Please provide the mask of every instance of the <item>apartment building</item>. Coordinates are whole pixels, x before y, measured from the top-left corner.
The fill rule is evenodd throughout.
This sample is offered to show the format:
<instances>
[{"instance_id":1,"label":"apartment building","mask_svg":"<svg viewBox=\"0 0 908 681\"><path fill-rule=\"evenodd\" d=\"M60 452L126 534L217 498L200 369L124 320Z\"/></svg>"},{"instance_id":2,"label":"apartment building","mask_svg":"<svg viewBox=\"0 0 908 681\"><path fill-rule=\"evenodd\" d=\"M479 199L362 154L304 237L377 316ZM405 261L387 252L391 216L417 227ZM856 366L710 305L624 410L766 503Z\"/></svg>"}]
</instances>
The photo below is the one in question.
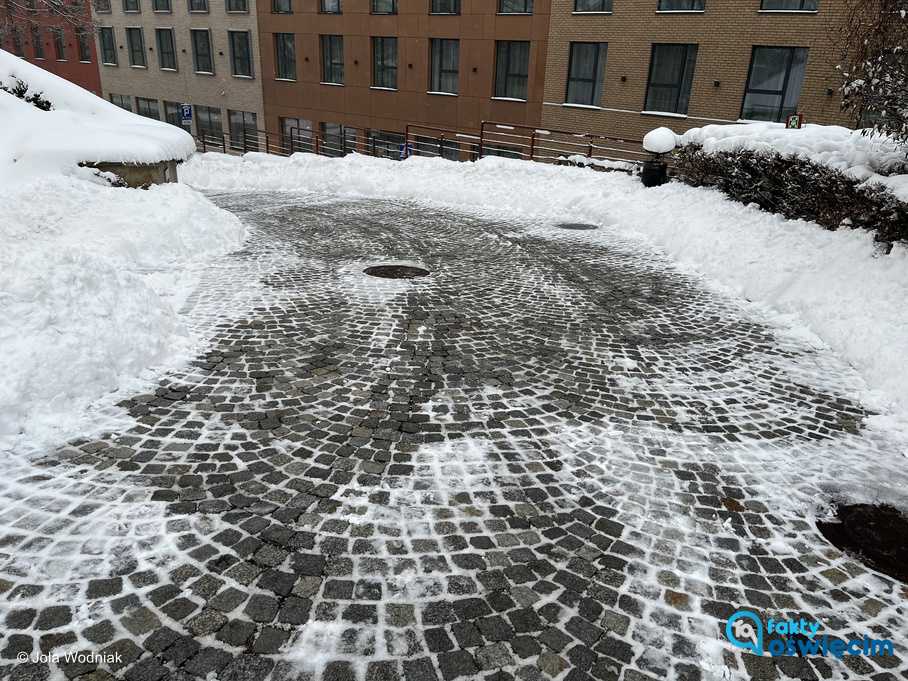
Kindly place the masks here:
<instances>
[{"instance_id":1,"label":"apartment building","mask_svg":"<svg viewBox=\"0 0 908 681\"><path fill-rule=\"evenodd\" d=\"M103 96L118 105L142 115L181 125L181 105L191 104L192 120L186 129L216 145L227 136L235 148L254 150L258 147L257 129L263 126L264 115L255 0L94 0L93 13L97 26L97 40Z\"/></svg>"},{"instance_id":2,"label":"apartment building","mask_svg":"<svg viewBox=\"0 0 908 681\"><path fill-rule=\"evenodd\" d=\"M500 120L536 126L541 122L550 0L268 0L271 5L260 4L258 21L262 59L266 128L280 132L286 143L295 132L304 139L310 130L343 149L369 142L395 155L407 123L461 130L478 130L482 120Z\"/></svg>"},{"instance_id":3,"label":"apartment building","mask_svg":"<svg viewBox=\"0 0 908 681\"><path fill-rule=\"evenodd\" d=\"M85 5L83 18L77 8L68 8L65 16L53 11L48 3L31 0L24 3L26 9L17 11L21 4L7 3L0 5L0 47L48 71L73 82L100 96L101 90L97 55L91 23L90 9Z\"/></svg>"},{"instance_id":4,"label":"apartment building","mask_svg":"<svg viewBox=\"0 0 908 681\"><path fill-rule=\"evenodd\" d=\"M552 0L551 19L542 124L546 128L590 131L601 134L640 139L648 130L665 125L678 132L712 123L729 123L741 120L784 121L791 114L802 111L807 122L849 125L852 119L841 112L836 65L835 29L843 17L841 0Z\"/></svg>"}]
</instances>

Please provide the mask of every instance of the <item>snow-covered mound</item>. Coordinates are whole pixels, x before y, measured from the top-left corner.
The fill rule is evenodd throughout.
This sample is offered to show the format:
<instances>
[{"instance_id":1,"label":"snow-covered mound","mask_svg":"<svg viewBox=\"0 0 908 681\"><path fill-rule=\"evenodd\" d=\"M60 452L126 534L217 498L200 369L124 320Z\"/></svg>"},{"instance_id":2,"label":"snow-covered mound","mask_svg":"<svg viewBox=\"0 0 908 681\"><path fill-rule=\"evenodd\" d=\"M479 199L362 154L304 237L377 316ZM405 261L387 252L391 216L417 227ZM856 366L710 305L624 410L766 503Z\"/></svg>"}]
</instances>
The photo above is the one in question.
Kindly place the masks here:
<instances>
[{"instance_id":1,"label":"snow-covered mound","mask_svg":"<svg viewBox=\"0 0 908 681\"><path fill-rule=\"evenodd\" d=\"M0 83L10 87L18 79L29 85L29 92L40 92L53 104L53 110L45 112L5 92L0 91L0 183L6 185L57 170L72 169L80 162L124 162L151 163L168 160L185 160L195 151L195 143L188 133L174 126L134 114L100 98L78 86L0 49Z\"/></svg>"},{"instance_id":2,"label":"snow-covered mound","mask_svg":"<svg viewBox=\"0 0 908 681\"><path fill-rule=\"evenodd\" d=\"M98 414L86 410L106 393L134 389L155 377L154 367L168 368L188 357L198 340L178 312L195 283L205 260L238 247L245 233L240 221L185 185L154 186L149 190L116 188L91 169L77 166L80 161L156 161L188 158L194 148L191 137L180 129L128 113L68 82L0 51L0 80L10 84L12 76L28 83L31 91L42 91L56 108L48 113L7 93L0 92L0 380L0 451L34 452L66 437L89 434L100 425Z\"/></svg>"},{"instance_id":3,"label":"snow-covered mound","mask_svg":"<svg viewBox=\"0 0 908 681\"><path fill-rule=\"evenodd\" d=\"M908 201L908 147L899 144L893 139L843 127L808 124L800 129L787 129L782 123L756 123L725 125L711 125L692 129L677 137L679 145L700 144L707 153L740 149L774 152L784 155L792 155L839 170L856 179L885 185L903 201Z\"/></svg>"},{"instance_id":4,"label":"snow-covered mound","mask_svg":"<svg viewBox=\"0 0 908 681\"><path fill-rule=\"evenodd\" d=\"M465 163L415 157L401 163L355 155L335 160L302 153L286 158L255 153L240 157L210 153L196 155L180 168L181 181L210 190L287 190L356 197L408 199L481 214L496 219L589 222L641 237L675 257L677 261L736 294L787 315L779 318L781 326L811 331L858 369L870 388L864 396L870 404L908 416L908 319L904 313L908 292L908 249L897 244L889 256L880 256L872 234L857 230L828 231L811 222L790 220L726 199L720 192L671 183L657 189L645 189L637 177L497 158ZM584 232L584 238L595 239L597 232Z\"/></svg>"}]
</instances>

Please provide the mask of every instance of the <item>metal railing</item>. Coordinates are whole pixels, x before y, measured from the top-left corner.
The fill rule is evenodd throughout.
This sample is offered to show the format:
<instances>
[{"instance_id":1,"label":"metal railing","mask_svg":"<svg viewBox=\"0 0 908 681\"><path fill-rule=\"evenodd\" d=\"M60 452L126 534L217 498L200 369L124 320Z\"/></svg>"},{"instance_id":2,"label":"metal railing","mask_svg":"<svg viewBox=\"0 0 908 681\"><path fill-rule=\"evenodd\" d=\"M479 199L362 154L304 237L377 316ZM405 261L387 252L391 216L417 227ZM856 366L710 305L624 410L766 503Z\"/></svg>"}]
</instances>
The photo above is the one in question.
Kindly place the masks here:
<instances>
[{"instance_id":1,"label":"metal railing","mask_svg":"<svg viewBox=\"0 0 908 681\"><path fill-rule=\"evenodd\" d=\"M455 161L473 161L486 156L499 156L537 162L586 166L629 171L651 156L642 149L642 142L638 140L489 121L483 121L479 131L463 131L421 124L407 124L403 133L387 132L366 135L360 130L344 129L338 134L321 134L305 128L294 127L279 133L262 130L243 130L239 135L204 133L195 137L199 151L217 151L230 154L258 152L288 156L296 152L337 157L355 153L398 160L413 156L437 157Z\"/></svg>"}]
</instances>

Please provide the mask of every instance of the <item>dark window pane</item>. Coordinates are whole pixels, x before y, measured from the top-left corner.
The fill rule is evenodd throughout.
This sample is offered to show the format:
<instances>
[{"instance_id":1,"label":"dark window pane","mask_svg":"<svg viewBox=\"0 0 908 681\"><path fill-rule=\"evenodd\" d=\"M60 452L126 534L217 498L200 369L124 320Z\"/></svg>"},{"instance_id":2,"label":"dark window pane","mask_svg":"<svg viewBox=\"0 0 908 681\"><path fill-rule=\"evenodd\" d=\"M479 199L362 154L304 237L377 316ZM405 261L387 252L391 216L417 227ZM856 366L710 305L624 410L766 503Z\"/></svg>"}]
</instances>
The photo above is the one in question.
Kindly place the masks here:
<instances>
[{"instance_id":1,"label":"dark window pane","mask_svg":"<svg viewBox=\"0 0 908 681\"><path fill-rule=\"evenodd\" d=\"M154 12L171 12L171 0L153 0L152 4Z\"/></svg>"},{"instance_id":2,"label":"dark window pane","mask_svg":"<svg viewBox=\"0 0 908 681\"><path fill-rule=\"evenodd\" d=\"M774 47L753 47L751 65L742 110L741 117L748 120L781 121L796 112L803 83L808 53L808 48Z\"/></svg>"},{"instance_id":3,"label":"dark window pane","mask_svg":"<svg viewBox=\"0 0 908 681\"><path fill-rule=\"evenodd\" d=\"M340 14L341 12L341 0L320 0L320 11L325 13Z\"/></svg>"},{"instance_id":4,"label":"dark window pane","mask_svg":"<svg viewBox=\"0 0 908 681\"><path fill-rule=\"evenodd\" d=\"M189 0L189 12L209 12L208 4L208 0Z\"/></svg>"},{"instance_id":5,"label":"dark window pane","mask_svg":"<svg viewBox=\"0 0 908 681\"><path fill-rule=\"evenodd\" d=\"M645 110L651 111L687 114L698 49L698 45L668 44L653 44L649 78Z\"/></svg>"},{"instance_id":6,"label":"dark window pane","mask_svg":"<svg viewBox=\"0 0 908 681\"><path fill-rule=\"evenodd\" d=\"M281 79L292 80L296 80L295 41L295 35L291 33L275 33L274 37L276 56L276 78Z\"/></svg>"},{"instance_id":7,"label":"dark window pane","mask_svg":"<svg viewBox=\"0 0 908 681\"><path fill-rule=\"evenodd\" d=\"M227 0L226 6L227 12L248 12L248 4L247 0Z\"/></svg>"},{"instance_id":8,"label":"dark window pane","mask_svg":"<svg viewBox=\"0 0 908 681\"><path fill-rule=\"evenodd\" d=\"M507 14L512 13L529 14L533 14L533 0L499 0L499 13Z\"/></svg>"},{"instance_id":9,"label":"dark window pane","mask_svg":"<svg viewBox=\"0 0 908 681\"><path fill-rule=\"evenodd\" d=\"M58 29L51 29L51 35L54 47L55 57L56 60L66 60L65 35L63 29L56 28Z\"/></svg>"},{"instance_id":10,"label":"dark window pane","mask_svg":"<svg viewBox=\"0 0 908 681\"><path fill-rule=\"evenodd\" d=\"M240 150L247 152L258 150L257 116L254 112L234 111L230 110L228 113L230 136L230 144L233 149Z\"/></svg>"},{"instance_id":11,"label":"dark window pane","mask_svg":"<svg viewBox=\"0 0 908 681\"><path fill-rule=\"evenodd\" d=\"M249 32L241 31L230 31L228 34L230 42L230 51L232 71L232 75L252 77L252 60L250 42L251 40Z\"/></svg>"},{"instance_id":12,"label":"dark window pane","mask_svg":"<svg viewBox=\"0 0 908 681\"><path fill-rule=\"evenodd\" d=\"M171 29L156 29L156 39L159 63L160 68L165 69L176 70L177 66L173 30Z\"/></svg>"},{"instance_id":13,"label":"dark window pane","mask_svg":"<svg viewBox=\"0 0 908 681\"><path fill-rule=\"evenodd\" d=\"M143 32L141 28L126 28L127 48L128 48L130 64L132 66L146 66Z\"/></svg>"},{"instance_id":14,"label":"dark window pane","mask_svg":"<svg viewBox=\"0 0 908 681\"><path fill-rule=\"evenodd\" d=\"M210 33L206 30L191 30L195 72L214 73L213 65L210 38Z\"/></svg>"},{"instance_id":15,"label":"dark window pane","mask_svg":"<svg viewBox=\"0 0 908 681\"><path fill-rule=\"evenodd\" d=\"M662 11L703 11L705 8L705 0L658 0L657 10Z\"/></svg>"},{"instance_id":16,"label":"dark window pane","mask_svg":"<svg viewBox=\"0 0 908 681\"><path fill-rule=\"evenodd\" d=\"M762 0L761 5L761 10L790 11L816 11L818 8L818 0Z\"/></svg>"},{"instance_id":17,"label":"dark window pane","mask_svg":"<svg viewBox=\"0 0 908 681\"><path fill-rule=\"evenodd\" d=\"M344 76L343 37L338 35L325 35L321 37L322 51L322 82L336 84L344 84Z\"/></svg>"},{"instance_id":18,"label":"dark window pane","mask_svg":"<svg viewBox=\"0 0 908 681\"><path fill-rule=\"evenodd\" d=\"M397 89L397 37L373 37L372 41L373 45L373 86L392 89Z\"/></svg>"},{"instance_id":19,"label":"dark window pane","mask_svg":"<svg viewBox=\"0 0 908 681\"><path fill-rule=\"evenodd\" d=\"M571 43L566 98L565 102L569 103L598 106L600 102L604 68L607 50L607 43Z\"/></svg>"},{"instance_id":20,"label":"dark window pane","mask_svg":"<svg viewBox=\"0 0 908 681\"><path fill-rule=\"evenodd\" d=\"M430 13L437 14L460 14L460 0L432 0Z\"/></svg>"},{"instance_id":21,"label":"dark window pane","mask_svg":"<svg viewBox=\"0 0 908 681\"><path fill-rule=\"evenodd\" d=\"M397 14L397 0L372 0L371 7L372 14Z\"/></svg>"},{"instance_id":22,"label":"dark window pane","mask_svg":"<svg viewBox=\"0 0 908 681\"><path fill-rule=\"evenodd\" d=\"M574 12L613 12L613 0L575 0Z\"/></svg>"},{"instance_id":23,"label":"dark window pane","mask_svg":"<svg viewBox=\"0 0 908 681\"><path fill-rule=\"evenodd\" d=\"M101 49L102 62L106 64L117 65L117 53L114 34L114 29L110 27L102 27L99 34Z\"/></svg>"},{"instance_id":24,"label":"dark window pane","mask_svg":"<svg viewBox=\"0 0 908 681\"><path fill-rule=\"evenodd\" d=\"M136 112L140 115L158 120L160 120L159 108L157 100L138 97L136 97Z\"/></svg>"},{"instance_id":25,"label":"dark window pane","mask_svg":"<svg viewBox=\"0 0 908 681\"><path fill-rule=\"evenodd\" d=\"M526 100L528 89L529 55L530 43L523 41L497 41L496 47L495 97Z\"/></svg>"},{"instance_id":26,"label":"dark window pane","mask_svg":"<svg viewBox=\"0 0 908 681\"><path fill-rule=\"evenodd\" d=\"M459 90L459 41L454 39L431 39L430 91L457 94Z\"/></svg>"}]
</instances>

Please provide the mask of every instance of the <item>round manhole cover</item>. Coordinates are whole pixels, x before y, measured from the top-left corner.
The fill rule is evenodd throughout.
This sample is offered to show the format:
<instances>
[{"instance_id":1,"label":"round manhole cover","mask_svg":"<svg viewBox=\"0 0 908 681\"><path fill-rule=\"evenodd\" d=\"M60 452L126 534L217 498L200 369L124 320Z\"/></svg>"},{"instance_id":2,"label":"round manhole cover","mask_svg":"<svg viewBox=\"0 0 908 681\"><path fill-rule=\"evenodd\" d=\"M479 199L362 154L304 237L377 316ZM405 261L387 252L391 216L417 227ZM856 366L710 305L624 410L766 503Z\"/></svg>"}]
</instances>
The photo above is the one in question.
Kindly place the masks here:
<instances>
[{"instance_id":1,"label":"round manhole cover","mask_svg":"<svg viewBox=\"0 0 908 681\"><path fill-rule=\"evenodd\" d=\"M389 279L410 279L424 277L431 273L427 270L419 267L404 265L379 265L366 268L363 272L370 276Z\"/></svg>"},{"instance_id":2,"label":"round manhole cover","mask_svg":"<svg viewBox=\"0 0 908 681\"><path fill-rule=\"evenodd\" d=\"M574 230L594 230L599 227L596 225L584 223L560 223L556 225L559 229Z\"/></svg>"},{"instance_id":3,"label":"round manhole cover","mask_svg":"<svg viewBox=\"0 0 908 681\"><path fill-rule=\"evenodd\" d=\"M876 506L864 504L838 506L834 520L817 522L817 527L824 537L842 551L851 555L870 567L898 580L908 584L908 518L893 507L885 505Z\"/></svg>"}]
</instances>

